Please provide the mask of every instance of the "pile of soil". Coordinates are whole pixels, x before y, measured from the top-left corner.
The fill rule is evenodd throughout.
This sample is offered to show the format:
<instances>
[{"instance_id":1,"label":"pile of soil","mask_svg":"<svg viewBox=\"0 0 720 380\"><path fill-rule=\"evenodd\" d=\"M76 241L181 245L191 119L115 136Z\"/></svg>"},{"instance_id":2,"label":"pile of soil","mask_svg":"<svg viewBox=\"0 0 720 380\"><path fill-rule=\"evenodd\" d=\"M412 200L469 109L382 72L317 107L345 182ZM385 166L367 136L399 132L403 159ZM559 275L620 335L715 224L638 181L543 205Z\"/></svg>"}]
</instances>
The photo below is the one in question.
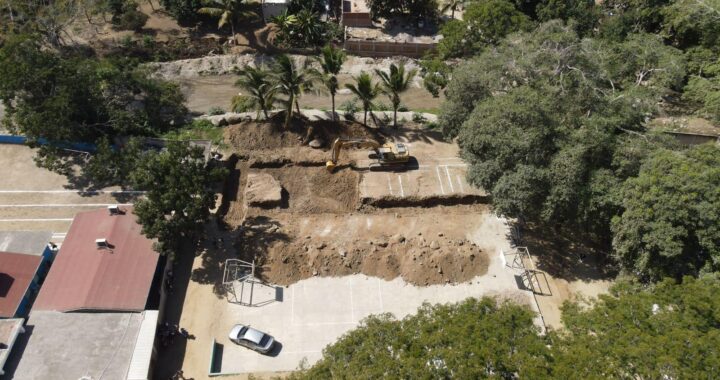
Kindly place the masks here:
<instances>
[{"instance_id":1,"label":"pile of soil","mask_svg":"<svg viewBox=\"0 0 720 380\"><path fill-rule=\"evenodd\" d=\"M358 205L358 195L359 174L350 170L346 170L330 173L323 167L310 167L288 166L274 169L265 169L261 172L270 174L278 181L286 193L287 204L282 205L290 211L305 214L330 213L341 213L356 209Z\"/></svg>"},{"instance_id":2,"label":"pile of soil","mask_svg":"<svg viewBox=\"0 0 720 380\"><path fill-rule=\"evenodd\" d=\"M350 121L310 120L304 117L294 117L287 129L283 127L284 113L278 113L265 122L249 121L227 127L225 131L225 140L233 150L241 152L300 146L304 143L316 138L325 142L325 148L329 146L336 137L368 138L383 142L384 138L379 130L367 127L357 122Z\"/></svg>"},{"instance_id":3,"label":"pile of soil","mask_svg":"<svg viewBox=\"0 0 720 380\"><path fill-rule=\"evenodd\" d=\"M263 280L273 284L288 285L313 276L344 276L359 273L390 280L399 276L411 284L422 286L428 285L466 282L487 272L489 261L487 254L474 244L464 239L452 240L441 236L429 238L419 235L409 238L397 235L366 241L357 240L345 242L338 242L330 238L326 240L313 240L310 236L302 237L290 237L277 225L262 219L254 219L255 224L246 225L237 243L240 255L247 259L255 259L259 266L259 274Z\"/></svg>"}]
</instances>

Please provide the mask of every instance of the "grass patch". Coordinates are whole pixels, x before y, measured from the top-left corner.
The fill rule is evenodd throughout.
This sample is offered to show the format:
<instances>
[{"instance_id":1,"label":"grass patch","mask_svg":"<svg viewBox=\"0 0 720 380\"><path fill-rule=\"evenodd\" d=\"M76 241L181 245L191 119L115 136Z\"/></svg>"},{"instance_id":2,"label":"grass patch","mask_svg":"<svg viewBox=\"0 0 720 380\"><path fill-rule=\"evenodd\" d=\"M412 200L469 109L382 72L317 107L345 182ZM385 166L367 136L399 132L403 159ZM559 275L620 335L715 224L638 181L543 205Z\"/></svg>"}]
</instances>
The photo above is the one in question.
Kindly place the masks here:
<instances>
[{"instance_id":1,"label":"grass patch","mask_svg":"<svg viewBox=\"0 0 720 380\"><path fill-rule=\"evenodd\" d=\"M216 145L221 145L223 142L223 128L215 126L208 120L195 120L190 124L179 129L171 131L161 136L166 139L173 140L187 141L188 140L209 140Z\"/></svg>"}]
</instances>

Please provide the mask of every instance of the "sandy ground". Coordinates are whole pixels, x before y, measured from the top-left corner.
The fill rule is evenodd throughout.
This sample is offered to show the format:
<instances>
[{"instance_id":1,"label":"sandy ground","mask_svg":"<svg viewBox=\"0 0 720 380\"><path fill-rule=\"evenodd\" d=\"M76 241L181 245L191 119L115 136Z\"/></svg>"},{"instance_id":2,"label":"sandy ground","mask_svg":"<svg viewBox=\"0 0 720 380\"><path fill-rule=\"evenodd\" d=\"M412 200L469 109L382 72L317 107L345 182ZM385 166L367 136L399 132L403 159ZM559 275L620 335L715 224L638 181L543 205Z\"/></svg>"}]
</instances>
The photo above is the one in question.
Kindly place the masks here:
<instances>
[{"instance_id":1,"label":"sandy ground","mask_svg":"<svg viewBox=\"0 0 720 380\"><path fill-rule=\"evenodd\" d=\"M172 80L180 84L187 99L187 105L191 111L206 113L211 107L219 107L225 110L229 110L232 97L244 91L233 85L238 77L231 75L214 75L191 78L180 78ZM402 104L412 110L420 110L438 109L444 97L435 98L422 87L420 82L415 84L401 95ZM302 108L324 109L331 110L331 101L328 95L309 92L303 95L299 101ZM336 107L340 107L344 102L353 99L352 95L345 93L336 95ZM352 83L351 75L345 74L338 77L343 88L345 83ZM388 98L384 96L379 96L377 101L389 106L391 104Z\"/></svg>"},{"instance_id":2,"label":"sandy ground","mask_svg":"<svg viewBox=\"0 0 720 380\"><path fill-rule=\"evenodd\" d=\"M0 175L3 179L0 183L0 230L10 231L15 230L34 230L53 231L53 242L61 243L76 213L105 207L112 204L131 204L138 194L124 193L117 187L102 189L97 192L85 193L72 189L66 177L35 166L33 159L35 151L27 146L2 144L0 148Z\"/></svg>"},{"instance_id":3,"label":"sandy ground","mask_svg":"<svg viewBox=\"0 0 720 380\"><path fill-rule=\"evenodd\" d=\"M488 253L489 264L484 275L474 277L457 285L413 286L400 279L386 280L363 275L337 276L319 275L279 288L271 284L256 287L253 299L255 306L245 306L228 302L218 291L217 280L222 268L222 257L233 257L231 242L226 239L220 249L207 241L203 248L205 253L194 260L192 278L185 299L180 325L188 329L197 338L186 343L183 366L186 375L199 379L206 378L213 338L223 345L223 358L221 367L223 372L250 372L286 371L295 369L304 357L311 364L318 359L322 348L353 327L366 315L382 312L391 312L400 317L413 312L423 301L436 302L455 302L470 296L495 295L515 300L532 306L531 293L519 290L514 279L515 272L504 266L498 254L501 249L509 249L507 223L489 213L451 211L447 209L431 209L426 211L415 211L416 215L403 216L398 224L382 223L396 218L395 214L403 210L389 210L381 214L309 218L301 218L293 221L301 233L313 236L309 241L324 241L318 237L324 235L335 243L356 239L364 234L376 236L401 231L408 235L433 236L436 240L439 233L452 239L462 235ZM282 348L272 356L264 357L232 345L226 338L227 331L234 323L249 323L274 335L282 344ZM250 301L246 293L240 300Z\"/></svg>"},{"instance_id":4,"label":"sandy ground","mask_svg":"<svg viewBox=\"0 0 720 380\"><path fill-rule=\"evenodd\" d=\"M353 327L365 316L384 311L392 312L401 317L412 312L424 301L440 302L457 301L469 296L498 295L515 299L535 307L530 292L517 289L514 270L503 266L498 252L509 249L509 228L505 219L497 218L479 198L468 204L449 203L437 205L393 205L392 201L379 205L363 206L360 200L360 186L366 176L374 177L379 173L343 166L332 175L324 169L324 154L308 162L318 151L299 146L300 130L268 132L248 123L226 135L230 147L243 155L236 165L223 195L223 224L210 223L207 237L187 274L190 280L177 321L197 337L176 350L176 362L164 359L158 368L160 378L181 365L187 377L207 378L213 338L223 345L222 371L263 373L294 370L304 356L311 363L318 359L322 348ZM381 131L386 138L410 143L411 151L420 165L456 158L458 148L440 140L439 136L420 127ZM275 335L284 347L274 356L262 357L230 344L226 336L229 326L242 322L251 323ZM266 209L244 205L243 192L248 172L270 174L285 190L280 208ZM255 288L252 307L229 303L226 298L250 303L248 286L225 287L221 282L225 260L231 258L256 261L256 276L265 282ZM253 156L272 150L272 145L282 149L295 149L295 157L288 162L264 161ZM355 161L356 151L350 151L342 162ZM420 197L443 197L434 189ZM365 133L353 126L347 133ZM388 194L379 198L395 199Z\"/></svg>"}]
</instances>

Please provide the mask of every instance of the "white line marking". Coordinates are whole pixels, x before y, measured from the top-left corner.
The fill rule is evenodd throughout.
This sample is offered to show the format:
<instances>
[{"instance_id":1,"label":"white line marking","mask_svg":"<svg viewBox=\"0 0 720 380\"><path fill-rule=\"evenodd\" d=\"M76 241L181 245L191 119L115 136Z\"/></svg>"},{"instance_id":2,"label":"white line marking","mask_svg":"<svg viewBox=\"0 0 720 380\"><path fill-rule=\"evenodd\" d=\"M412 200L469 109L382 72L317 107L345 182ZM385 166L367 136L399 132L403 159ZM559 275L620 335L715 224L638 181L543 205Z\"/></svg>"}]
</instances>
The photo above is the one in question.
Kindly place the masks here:
<instances>
[{"instance_id":1,"label":"white line marking","mask_svg":"<svg viewBox=\"0 0 720 380\"><path fill-rule=\"evenodd\" d=\"M460 189L461 192L464 193L464 190L461 178L460 179L460 175L456 175L456 178L458 182Z\"/></svg>"},{"instance_id":2,"label":"white line marking","mask_svg":"<svg viewBox=\"0 0 720 380\"><path fill-rule=\"evenodd\" d=\"M450 176L449 170L447 166L445 166L446 176L447 174L448 181L450 185L451 192L454 192L454 188L452 182L452 180Z\"/></svg>"},{"instance_id":3,"label":"white line marking","mask_svg":"<svg viewBox=\"0 0 720 380\"><path fill-rule=\"evenodd\" d=\"M113 195L118 194L145 194L145 191L110 191L96 190L90 191L68 190L0 190L0 194L15 194L30 193L53 194L64 193L87 194L109 194Z\"/></svg>"},{"instance_id":4,"label":"white line marking","mask_svg":"<svg viewBox=\"0 0 720 380\"><path fill-rule=\"evenodd\" d=\"M439 182L441 191L444 196L445 193L444 188L442 183L442 179L440 175L439 167L438 166L434 167L436 168L437 177Z\"/></svg>"},{"instance_id":5,"label":"white line marking","mask_svg":"<svg viewBox=\"0 0 720 380\"><path fill-rule=\"evenodd\" d=\"M71 221L74 219L72 218L52 218L40 219L42 218L34 219L28 219L20 218L18 219L0 219L0 222L41 222L62 221Z\"/></svg>"},{"instance_id":6,"label":"white line marking","mask_svg":"<svg viewBox=\"0 0 720 380\"><path fill-rule=\"evenodd\" d=\"M354 325L356 323L355 320L355 314L353 301L353 297L352 284L350 279L348 279L348 283L350 294L350 301L351 317L351 321Z\"/></svg>"},{"instance_id":7,"label":"white line marking","mask_svg":"<svg viewBox=\"0 0 720 380\"><path fill-rule=\"evenodd\" d=\"M291 310L291 325L295 325L294 320L295 309L294 305L295 295L295 287L292 287L292 291Z\"/></svg>"},{"instance_id":8,"label":"white line marking","mask_svg":"<svg viewBox=\"0 0 720 380\"><path fill-rule=\"evenodd\" d=\"M404 191L403 187L401 174L399 174L398 177L399 185L400 189L401 197L404 197Z\"/></svg>"},{"instance_id":9,"label":"white line marking","mask_svg":"<svg viewBox=\"0 0 720 380\"><path fill-rule=\"evenodd\" d=\"M109 203L90 203L88 204L21 204L17 205L7 204L0 204L0 208L23 208L46 207L102 207L114 205L121 206L132 206L132 203L121 204Z\"/></svg>"},{"instance_id":10,"label":"white line marking","mask_svg":"<svg viewBox=\"0 0 720 380\"><path fill-rule=\"evenodd\" d=\"M390 195L394 195L393 193L392 184L391 186L391 181L390 177L388 173L386 173L387 183L388 181L388 186L390 193Z\"/></svg>"},{"instance_id":11,"label":"white line marking","mask_svg":"<svg viewBox=\"0 0 720 380\"><path fill-rule=\"evenodd\" d=\"M381 288L381 284L378 280L377 285L378 283L378 293L380 305L381 313L384 313L384 307L382 293Z\"/></svg>"}]
</instances>

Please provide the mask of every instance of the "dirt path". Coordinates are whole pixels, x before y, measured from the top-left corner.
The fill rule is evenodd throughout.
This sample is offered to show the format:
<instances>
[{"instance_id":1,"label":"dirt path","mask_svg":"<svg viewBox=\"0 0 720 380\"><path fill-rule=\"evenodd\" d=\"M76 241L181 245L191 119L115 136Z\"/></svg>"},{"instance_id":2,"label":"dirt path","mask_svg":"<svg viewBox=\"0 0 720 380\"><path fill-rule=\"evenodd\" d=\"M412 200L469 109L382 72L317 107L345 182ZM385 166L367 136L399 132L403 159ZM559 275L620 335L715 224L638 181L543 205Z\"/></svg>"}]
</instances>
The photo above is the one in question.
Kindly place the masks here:
<instances>
[{"instance_id":1,"label":"dirt path","mask_svg":"<svg viewBox=\"0 0 720 380\"><path fill-rule=\"evenodd\" d=\"M180 78L175 80L180 86L187 99L187 105L191 111L206 113L210 108L219 107L224 110L229 111L232 97L243 92L240 88L233 86L238 76L228 75L214 75L194 78ZM401 95L402 103L411 110L429 110L438 109L445 97L435 98L417 83ZM303 95L300 100L300 107L305 108L330 110L331 102L328 95L310 92ZM354 99L352 95L345 93L336 95L336 107L340 107L344 102ZM338 77L342 87L347 83L352 83L351 75L345 74ZM390 106L390 101L384 96L379 96L377 102Z\"/></svg>"}]
</instances>

